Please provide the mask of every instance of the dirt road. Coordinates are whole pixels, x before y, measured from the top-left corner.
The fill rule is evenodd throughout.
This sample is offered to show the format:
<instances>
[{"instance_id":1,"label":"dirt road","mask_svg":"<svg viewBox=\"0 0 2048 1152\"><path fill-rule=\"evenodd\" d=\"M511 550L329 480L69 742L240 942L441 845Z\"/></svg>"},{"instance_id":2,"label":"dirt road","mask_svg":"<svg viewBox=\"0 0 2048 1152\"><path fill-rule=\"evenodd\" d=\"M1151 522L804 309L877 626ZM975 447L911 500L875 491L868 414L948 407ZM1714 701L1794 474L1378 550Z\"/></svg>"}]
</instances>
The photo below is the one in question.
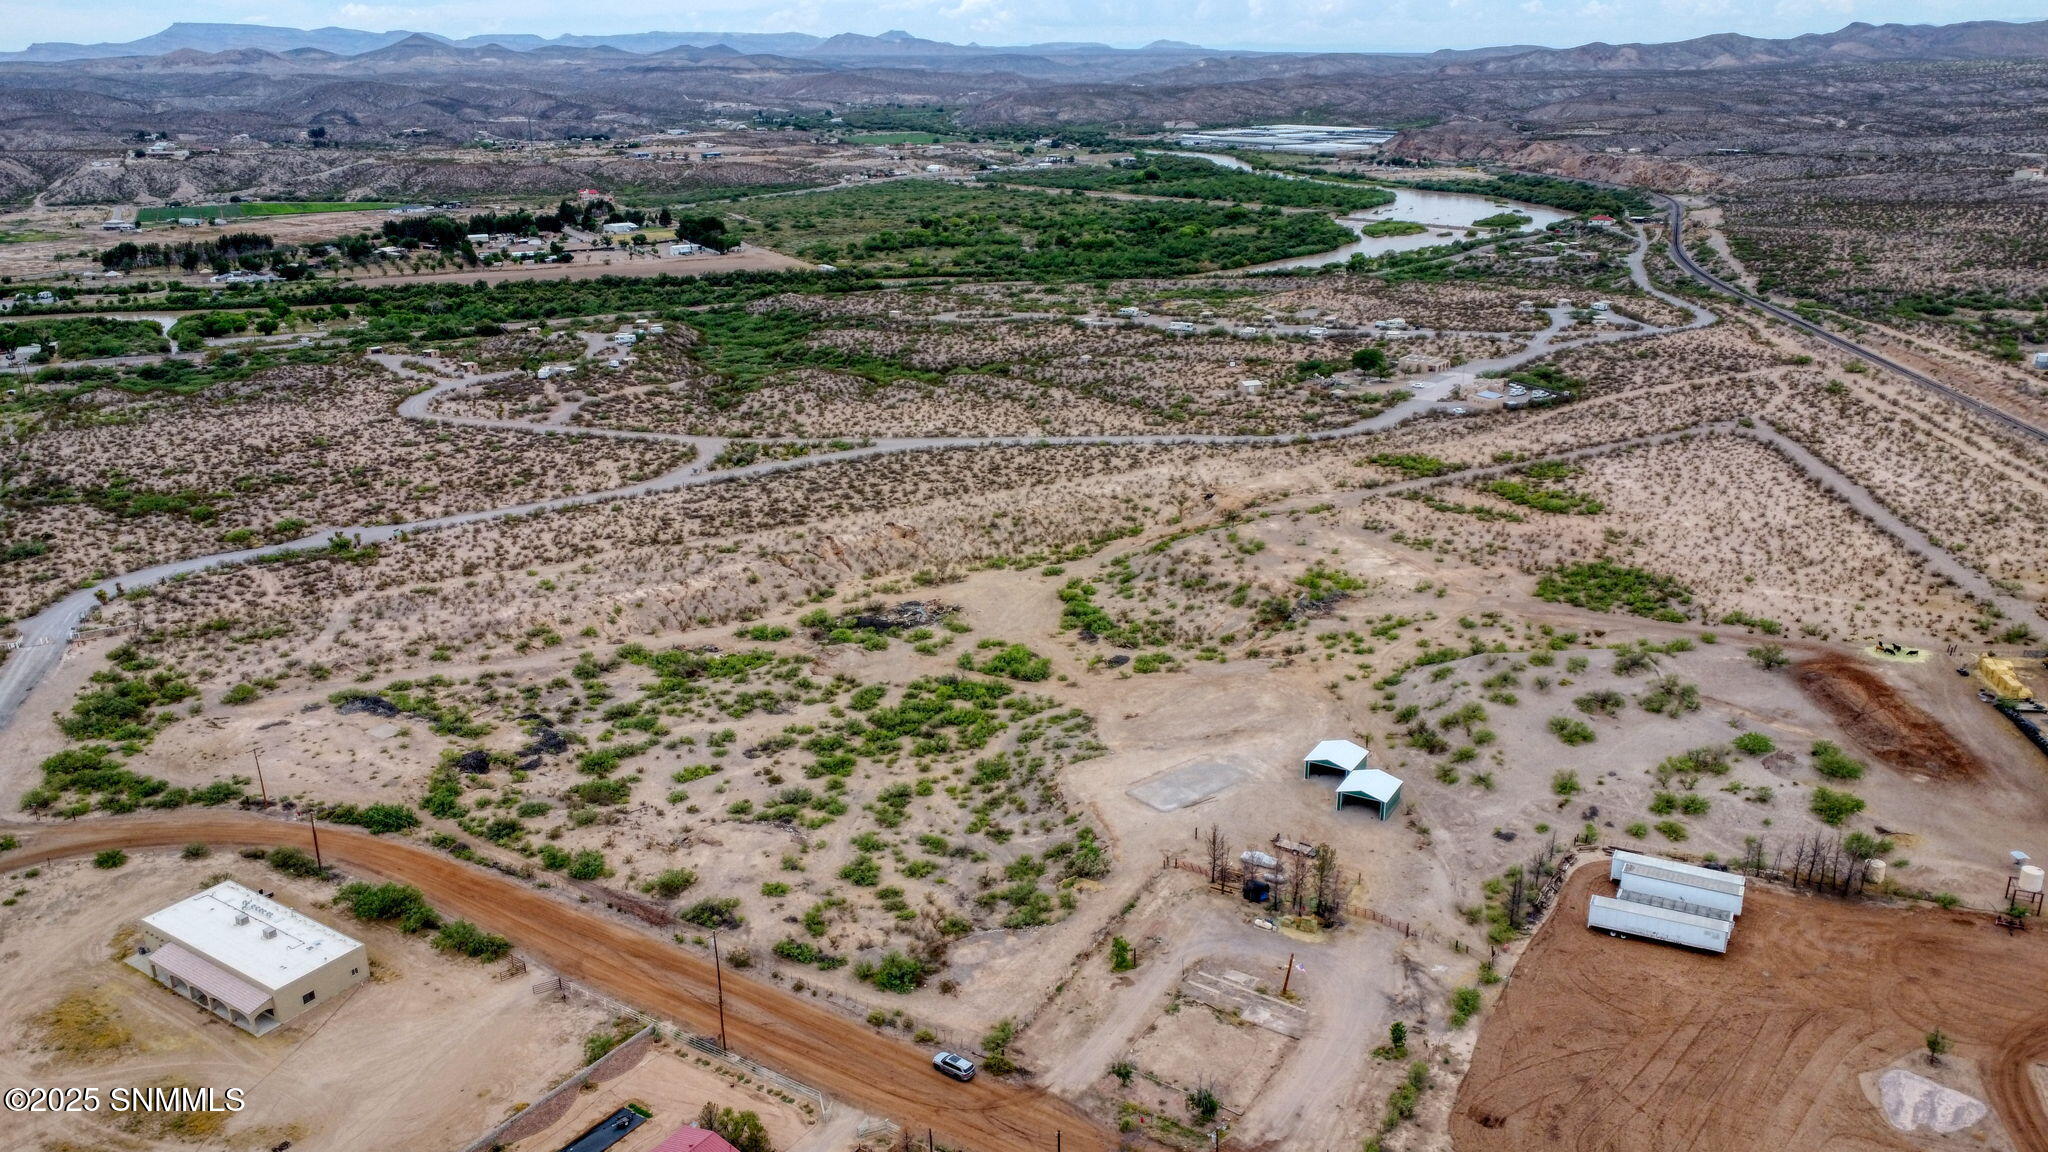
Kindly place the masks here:
<instances>
[{"instance_id":1,"label":"dirt road","mask_svg":"<svg viewBox=\"0 0 2048 1152\"><path fill-rule=\"evenodd\" d=\"M963 1085L941 1077L930 1065L930 1054L759 981L728 972L724 978L727 1032L732 1050L785 1072L864 1111L895 1120L909 1130L931 1129L944 1143L976 1152L1038 1152L1060 1146L1086 1152L1119 1148L1117 1135L1049 1093L987 1076ZM325 858L349 869L417 886L436 908L510 937L522 952L566 977L692 1030L715 1035L719 1022L708 960L630 925L575 907L513 879L476 868L407 841L339 828L322 828L319 841ZM174 847L196 841L235 846L311 845L306 825L244 813L187 811L171 816L108 819L63 825L4 826L22 842L5 860L10 869L116 847L133 850Z\"/></svg>"},{"instance_id":2,"label":"dirt road","mask_svg":"<svg viewBox=\"0 0 2048 1152\"><path fill-rule=\"evenodd\" d=\"M1922 1140L1893 1129L1859 1083L1859 1075L1895 1066L1925 1071L1924 1038L1937 1027L1955 1041L1951 1070L1981 1069L1982 1083L1971 1092L1988 1102L2014 1149L2048 1150L2048 1112L2033 1082L2032 1065L2048 1056L2048 988L2038 976L2048 957L2048 932L2007 935L1982 914L1848 903L1754 885L1726 957L1695 953L1650 942L1615 939L1584 927L1588 895L1607 889L1604 866L1576 872L1489 1019L1452 1112L1452 1135L1459 1152L1518 1152L1527 1148L1710 1152L1766 1148L1854 1150L1923 1148ZM1979 1147L1975 1130L1952 1137Z\"/></svg>"}]
</instances>

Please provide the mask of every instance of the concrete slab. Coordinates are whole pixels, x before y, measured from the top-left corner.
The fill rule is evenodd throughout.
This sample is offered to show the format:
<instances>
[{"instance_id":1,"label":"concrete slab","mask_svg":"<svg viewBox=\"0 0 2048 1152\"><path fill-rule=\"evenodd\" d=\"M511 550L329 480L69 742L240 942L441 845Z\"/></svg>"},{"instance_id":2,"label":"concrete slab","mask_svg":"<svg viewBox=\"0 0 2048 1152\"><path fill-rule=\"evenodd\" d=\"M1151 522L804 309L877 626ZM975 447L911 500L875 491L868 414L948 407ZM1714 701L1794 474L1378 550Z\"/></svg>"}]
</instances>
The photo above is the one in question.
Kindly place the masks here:
<instances>
[{"instance_id":1,"label":"concrete slab","mask_svg":"<svg viewBox=\"0 0 2048 1152\"><path fill-rule=\"evenodd\" d=\"M1233 969L1206 970L1198 968L1185 976L1181 984L1181 995L1222 1012L1233 1014L1245 1023L1293 1039L1300 1039L1306 1029L1306 1011L1300 1005L1259 992L1257 978Z\"/></svg>"},{"instance_id":2,"label":"concrete slab","mask_svg":"<svg viewBox=\"0 0 2048 1152\"><path fill-rule=\"evenodd\" d=\"M1126 794L1159 812L1169 812L1193 806L1214 798L1234 787L1249 776L1249 771L1241 766L1215 761L1199 761L1183 765L1154 776L1128 790Z\"/></svg>"}]
</instances>

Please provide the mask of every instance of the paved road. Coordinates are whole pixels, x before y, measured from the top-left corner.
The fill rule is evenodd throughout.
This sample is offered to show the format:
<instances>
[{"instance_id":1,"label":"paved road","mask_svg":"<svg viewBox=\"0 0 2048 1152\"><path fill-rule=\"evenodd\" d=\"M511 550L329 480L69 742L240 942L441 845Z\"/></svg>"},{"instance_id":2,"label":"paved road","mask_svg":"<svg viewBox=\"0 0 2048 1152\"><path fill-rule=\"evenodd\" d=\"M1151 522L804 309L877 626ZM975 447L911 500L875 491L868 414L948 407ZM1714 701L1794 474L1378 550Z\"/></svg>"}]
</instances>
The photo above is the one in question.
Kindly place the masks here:
<instances>
[{"instance_id":1,"label":"paved road","mask_svg":"<svg viewBox=\"0 0 2048 1152\"><path fill-rule=\"evenodd\" d=\"M763 981L729 970L723 977L728 1043L735 1052L795 1076L837 1099L918 1132L930 1126L944 1143L978 1152L1045 1152L1059 1143L1078 1152L1106 1152L1119 1147L1118 1136L1071 1105L1039 1089L986 1075L960 1085L933 1070L929 1052ZM439 910L509 937L524 954L580 984L702 1034L716 1034L718 1015L710 960L637 926L584 908L512 878L462 862L408 840L331 826L320 833L322 857L346 869L413 885ZM196 841L228 846L310 846L305 825L249 812L187 810L180 813L40 825L0 824L21 843L7 858L10 869L109 849L168 849Z\"/></svg>"},{"instance_id":2,"label":"paved road","mask_svg":"<svg viewBox=\"0 0 2048 1152\"><path fill-rule=\"evenodd\" d=\"M1917 385L1937 393L2039 443L2048 444L2048 431L2001 409L1808 320L1793 311L1746 292L1698 264L1683 244L1684 205L1674 197L1652 194L1665 203L1668 219L1667 251L1672 261L1697 282L1766 314L1828 344L1885 369Z\"/></svg>"}]
</instances>

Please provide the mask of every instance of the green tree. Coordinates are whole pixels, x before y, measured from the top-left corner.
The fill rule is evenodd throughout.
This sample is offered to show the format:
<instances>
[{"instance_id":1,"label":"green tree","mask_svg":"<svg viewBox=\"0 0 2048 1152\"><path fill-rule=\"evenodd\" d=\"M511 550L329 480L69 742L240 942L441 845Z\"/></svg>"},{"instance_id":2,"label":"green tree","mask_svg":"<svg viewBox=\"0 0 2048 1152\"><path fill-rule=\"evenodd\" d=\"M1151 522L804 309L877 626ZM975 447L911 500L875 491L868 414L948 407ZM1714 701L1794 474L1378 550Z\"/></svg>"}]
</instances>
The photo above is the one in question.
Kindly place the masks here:
<instances>
[{"instance_id":1,"label":"green tree","mask_svg":"<svg viewBox=\"0 0 2048 1152\"><path fill-rule=\"evenodd\" d=\"M1942 1057L1950 1052L1953 1046L1950 1038L1938 1028L1926 1033L1925 1046L1931 1063L1939 1064Z\"/></svg>"}]
</instances>

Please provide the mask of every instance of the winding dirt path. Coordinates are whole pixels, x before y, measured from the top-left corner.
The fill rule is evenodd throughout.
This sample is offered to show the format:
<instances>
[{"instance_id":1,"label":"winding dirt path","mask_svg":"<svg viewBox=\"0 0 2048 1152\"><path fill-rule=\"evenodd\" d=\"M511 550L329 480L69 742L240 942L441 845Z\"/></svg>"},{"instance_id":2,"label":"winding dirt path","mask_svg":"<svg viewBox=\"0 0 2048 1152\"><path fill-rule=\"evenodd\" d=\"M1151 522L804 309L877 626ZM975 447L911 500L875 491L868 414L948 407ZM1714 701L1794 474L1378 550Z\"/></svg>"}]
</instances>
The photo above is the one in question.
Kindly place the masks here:
<instances>
[{"instance_id":1,"label":"winding dirt path","mask_svg":"<svg viewBox=\"0 0 2048 1152\"><path fill-rule=\"evenodd\" d=\"M297 540L271 546L175 560L116 576L76 590L16 625L18 636L0 669L0 733L9 729L24 702L59 664L65 647L104 600L124 592L217 568L248 563L271 554L322 549L338 534L358 545L381 543L433 530L643 496L702 485L742 481L776 473L898 453L988 448L1075 445L1278 445L1349 438L1384 430L1436 406L1434 385L1449 381L1451 372L1417 379L1412 395L1379 414L1340 428L1266 435L1188 434L886 438L862 447L712 472L705 463L725 443L722 439L620 429L542 425L527 421L446 415L432 410L435 397L488 378L426 378L388 358L391 369L417 379L436 379L430 388L401 402L398 413L411 419L557 435L659 440L690 445L698 450L699 462L684 465L658 477L618 488L398 524L322 527ZM1558 351L1583 345L1639 338L1714 323L1712 312L1654 290L1643 273L1642 258L1648 240L1641 235L1630 265L1640 288L1685 309L1692 318L1684 325L1568 336L1563 312L1550 309L1550 323L1518 352L1460 365L1457 374L1504 371Z\"/></svg>"}]
</instances>

